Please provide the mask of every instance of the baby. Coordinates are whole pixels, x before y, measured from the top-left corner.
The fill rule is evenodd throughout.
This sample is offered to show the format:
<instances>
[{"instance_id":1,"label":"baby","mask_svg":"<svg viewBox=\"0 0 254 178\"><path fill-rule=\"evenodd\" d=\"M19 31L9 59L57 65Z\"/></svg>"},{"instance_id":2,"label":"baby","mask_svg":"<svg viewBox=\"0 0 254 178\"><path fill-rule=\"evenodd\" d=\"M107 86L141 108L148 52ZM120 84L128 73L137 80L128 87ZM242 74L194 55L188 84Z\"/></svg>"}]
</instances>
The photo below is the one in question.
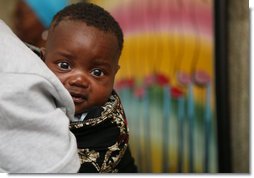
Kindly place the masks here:
<instances>
[{"instance_id":1,"label":"baby","mask_svg":"<svg viewBox=\"0 0 254 178\"><path fill-rule=\"evenodd\" d=\"M55 74L69 92L75 105L75 121L70 123L70 129L76 136L80 159L82 164L79 172L107 172L132 173L137 172L137 168L131 155L128 143L128 129L125 114L119 97L113 88L115 76L120 67L118 62L120 57L123 46L123 33L119 25L116 21L109 13L99 6L89 3L81 3L73 4L66 7L55 15L49 30L45 49L42 49L43 59L45 63Z\"/></svg>"}]
</instances>

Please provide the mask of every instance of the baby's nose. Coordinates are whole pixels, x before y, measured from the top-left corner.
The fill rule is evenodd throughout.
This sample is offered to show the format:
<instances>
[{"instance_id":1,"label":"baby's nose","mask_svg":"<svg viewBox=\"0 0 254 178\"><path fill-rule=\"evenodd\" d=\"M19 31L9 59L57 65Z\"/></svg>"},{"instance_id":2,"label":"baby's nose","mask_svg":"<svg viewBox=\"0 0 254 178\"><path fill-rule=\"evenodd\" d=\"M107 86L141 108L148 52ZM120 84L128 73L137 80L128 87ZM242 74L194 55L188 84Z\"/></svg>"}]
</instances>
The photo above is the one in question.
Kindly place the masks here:
<instances>
[{"instance_id":1,"label":"baby's nose","mask_svg":"<svg viewBox=\"0 0 254 178\"><path fill-rule=\"evenodd\" d=\"M89 81L86 75L82 74L77 74L73 76L72 76L70 80L69 79L69 84L72 86L74 86L86 88L89 86Z\"/></svg>"}]
</instances>

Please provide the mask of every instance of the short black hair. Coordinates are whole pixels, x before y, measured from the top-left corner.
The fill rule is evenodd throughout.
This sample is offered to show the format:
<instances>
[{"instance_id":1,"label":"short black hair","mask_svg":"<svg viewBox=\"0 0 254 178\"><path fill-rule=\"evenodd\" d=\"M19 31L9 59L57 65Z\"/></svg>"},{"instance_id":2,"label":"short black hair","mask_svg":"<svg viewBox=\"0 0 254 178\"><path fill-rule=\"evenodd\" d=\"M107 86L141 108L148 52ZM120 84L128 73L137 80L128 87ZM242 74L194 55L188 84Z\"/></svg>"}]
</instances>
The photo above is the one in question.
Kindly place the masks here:
<instances>
[{"instance_id":1,"label":"short black hair","mask_svg":"<svg viewBox=\"0 0 254 178\"><path fill-rule=\"evenodd\" d=\"M111 32L117 37L119 49L121 54L121 52L123 47L123 33L121 28L117 21L114 18L110 13L101 7L92 3L84 2L77 2L79 3L72 4L59 11L54 17L52 22L51 23L51 27L54 28L62 21L65 20L76 20L85 22L88 26L92 26L97 28L105 32Z\"/></svg>"}]
</instances>

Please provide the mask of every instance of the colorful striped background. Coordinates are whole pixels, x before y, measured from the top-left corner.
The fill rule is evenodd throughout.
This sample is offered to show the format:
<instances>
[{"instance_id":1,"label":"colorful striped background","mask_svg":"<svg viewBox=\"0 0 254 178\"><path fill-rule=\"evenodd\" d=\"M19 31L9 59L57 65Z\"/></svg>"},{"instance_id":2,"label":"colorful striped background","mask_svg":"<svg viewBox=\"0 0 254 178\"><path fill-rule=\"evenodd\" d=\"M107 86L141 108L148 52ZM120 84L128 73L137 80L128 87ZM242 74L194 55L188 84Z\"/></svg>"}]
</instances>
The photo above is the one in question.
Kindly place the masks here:
<instances>
[{"instance_id":1,"label":"colorful striped background","mask_svg":"<svg viewBox=\"0 0 254 178\"><path fill-rule=\"evenodd\" d=\"M120 61L120 69L117 75L115 86L121 97L128 118L130 130L130 143L140 172L151 172L156 173L167 172L217 172L216 127L216 119L214 81L214 59L213 0L90 0L96 4L102 6L114 16L124 31L125 38L124 47Z\"/></svg>"}]
</instances>

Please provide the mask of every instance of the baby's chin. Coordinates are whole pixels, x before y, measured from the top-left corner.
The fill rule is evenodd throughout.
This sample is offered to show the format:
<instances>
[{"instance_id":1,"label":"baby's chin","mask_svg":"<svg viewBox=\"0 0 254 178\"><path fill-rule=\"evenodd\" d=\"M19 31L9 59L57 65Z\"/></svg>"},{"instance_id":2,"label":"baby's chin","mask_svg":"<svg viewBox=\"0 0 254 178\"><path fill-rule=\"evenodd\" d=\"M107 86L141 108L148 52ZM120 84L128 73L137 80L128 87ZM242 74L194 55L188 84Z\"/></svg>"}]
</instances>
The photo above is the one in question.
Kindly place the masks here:
<instances>
[{"instance_id":1,"label":"baby's chin","mask_svg":"<svg viewBox=\"0 0 254 178\"><path fill-rule=\"evenodd\" d=\"M102 107L98 106L92 106L94 107L84 108L79 108L75 107L75 114L79 114L91 112L96 112L97 113L102 111L103 110Z\"/></svg>"},{"instance_id":2,"label":"baby's chin","mask_svg":"<svg viewBox=\"0 0 254 178\"><path fill-rule=\"evenodd\" d=\"M85 109L79 110L81 109L75 109L75 114L79 114L86 113L90 110L89 109Z\"/></svg>"},{"instance_id":3,"label":"baby's chin","mask_svg":"<svg viewBox=\"0 0 254 178\"><path fill-rule=\"evenodd\" d=\"M80 107L80 106L75 104L75 114L80 114L88 112L90 109L91 108L85 107Z\"/></svg>"}]
</instances>

